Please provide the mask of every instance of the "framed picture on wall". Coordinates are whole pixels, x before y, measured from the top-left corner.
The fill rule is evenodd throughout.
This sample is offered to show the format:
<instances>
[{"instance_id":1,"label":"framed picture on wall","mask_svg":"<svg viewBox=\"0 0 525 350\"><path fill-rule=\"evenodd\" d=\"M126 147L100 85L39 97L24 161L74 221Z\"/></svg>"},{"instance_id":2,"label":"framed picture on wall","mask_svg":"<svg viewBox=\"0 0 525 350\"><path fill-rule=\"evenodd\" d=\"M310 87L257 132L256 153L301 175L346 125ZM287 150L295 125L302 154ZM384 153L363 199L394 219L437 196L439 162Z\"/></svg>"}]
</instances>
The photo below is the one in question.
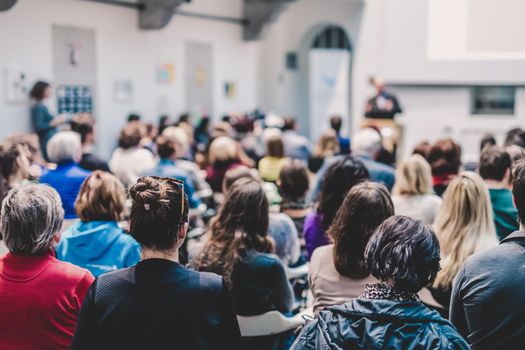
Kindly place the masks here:
<instances>
[{"instance_id":1,"label":"framed picture on wall","mask_svg":"<svg viewBox=\"0 0 525 350\"><path fill-rule=\"evenodd\" d=\"M28 99L29 89L27 79L27 75L25 70L20 63L11 63L6 66L5 71L5 93L6 103L13 104L19 104L26 103Z\"/></svg>"}]
</instances>

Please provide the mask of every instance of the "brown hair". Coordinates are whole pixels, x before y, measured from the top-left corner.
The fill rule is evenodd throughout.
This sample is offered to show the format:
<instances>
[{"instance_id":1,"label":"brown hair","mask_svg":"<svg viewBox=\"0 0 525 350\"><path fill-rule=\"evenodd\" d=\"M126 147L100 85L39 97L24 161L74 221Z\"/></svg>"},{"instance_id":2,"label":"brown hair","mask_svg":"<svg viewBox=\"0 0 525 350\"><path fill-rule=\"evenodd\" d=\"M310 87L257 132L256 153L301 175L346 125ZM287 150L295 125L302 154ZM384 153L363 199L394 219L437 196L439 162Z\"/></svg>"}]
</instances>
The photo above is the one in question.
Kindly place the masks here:
<instances>
[{"instance_id":1,"label":"brown hair","mask_svg":"<svg viewBox=\"0 0 525 350\"><path fill-rule=\"evenodd\" d=\"M510 155L503 149L496 146L486 146L482 151L480 156L479 167L479 173L481 177L485 180L489 179L499 181L503 180L507 171L511 172L510 171L512 163Z\"/></svg>"},{"instance_id":2,"label":"brown hair","mask_svg":"<svg viewBox=\"0 0 525 350\"><path fill-rule=\"evenodd\" d=\"M81 187L75 203L75 209L78 217L84 222L93 221L120 221L123 217L125 206L125 190L123 185L114 175L101 171L95 171L84 181Z\"/></svg>"},{"instance_id":3,"label":"brown hair","mask_svg":"<svg viewBox=\"0 0 525 350\"><path fill-rule=\"evenodd\" d=\"M146 176L139 179L137 183L130 188L130 194L133 201L130 218L130 233L140 244L150 249L163 250L168 250L173 248L176 244L178 240L178 236L181 226L188 221L188 203L182 182L171 178L163 178L152 176Z\"/></svg>"},{"instance_id":4,"label":"brown hair","mask_svg":"<svg viewBox=\"0 0 525 350\"><path fill-rule=\"evenodd\" d=\"M234 182L226 194L225 200L218 213L211 223L211 237L196 260L194 264L198 270L214 272L223 276L228 284L232 286L232 275L235 265L247 251L253 249L260 252L273 252L273 243L268 237L269 213L269 207L266 195L260 183L251 179L243 178Z\"/></svg>"},{"instance_id":5,"label":"brown hair","mask_svg":"<svg viewBox=\"0 0 525 350\"><path fill-rule=\"evenodd\" d=\"M157 137L156 144L157 142L157 150L159 157L163 158L164 159L170 159L176 154L177 146L175 141L167 137L161 135L161 136Z\"/></svg>"},{"instance_id":6,"label":"brown hair","mask_svg":"<svg viewBox=\"0 0 525 350\"><path fill-rule=\"evenodd\" d=\"M377 227L385 220L394 215L394 207L388 191L384 185L367 181L356 185L348 192L332 224L327 233L334 241L334 262L336 269L341 275L353 278L363 278L369 275L364 256L364 252L369 239Z\"/></svg>"},{"instance_id":7,"label":"brown hair","mask_svg":"<svg viewBox=\"0 0 525 350\"><path fill-rule=\"evenodd\" d=\"M457 174L461 165L461 147L451 139L444 139L436 142L429 151L427 159L431 167L433 176L440 175Z\"/></svg>"},{"instance_id":8,"label":"brown hair","mask_svg":"<svg viewBox=\"0 0 525 350\"><path fill-rule=\"evenodd\" d=\"M279 189L284 199L295 201L299 200L305 197L310 186L309 175L306 166L301 160L289 160L283 167L279 176Z\"/></svg>"},{"instance_id":9,"label":"brown hair","mask_svg":"<svg viewBox=\"0 0 525 350\"><path fill-rule=\"evenodd\" d=\"M222 185L223 193L226 193L233 184L238 180L242 178L248 178L254 181L263 182L257 170L246 167L241 165L234 168L228 170L225 174Z\"/></svg>"},{"instance_id":10,"label":"brown hair","mask_svg":"<svg viewBox=\"0 0 525 350\"><path fill-rule=\"evenodd\" d=\"M329 129L322 134L317 143L313 152L315 156L322 157L331 156L337 154L339 151L339 143L336 132L332 129Z\"/></svg>"},{"instance_id":11,"label":"brown hair","mask_svg":"<svg viewBox=\"0 0 525 350\"><path fill-rule=\"evenodd\" d=\"M268 139L266 143L268 154L268 156L278 158L284 158L285 154L284 149L284 144L280 136L277 137L273 137Z\"/></svg>"},{"instance_id":12,"label":"brown hair","mask_svg":"<svg viewBox=\"0 0 525 350\"><path fill-rule=\"evenodd\" d=\"M130 149L134 147L139 145L143 135L143 131L141 125L133 124L129 124L124 128L122 130L120 134L118 142L118 146L123 149Z\"/></svg>"}]
</instances>

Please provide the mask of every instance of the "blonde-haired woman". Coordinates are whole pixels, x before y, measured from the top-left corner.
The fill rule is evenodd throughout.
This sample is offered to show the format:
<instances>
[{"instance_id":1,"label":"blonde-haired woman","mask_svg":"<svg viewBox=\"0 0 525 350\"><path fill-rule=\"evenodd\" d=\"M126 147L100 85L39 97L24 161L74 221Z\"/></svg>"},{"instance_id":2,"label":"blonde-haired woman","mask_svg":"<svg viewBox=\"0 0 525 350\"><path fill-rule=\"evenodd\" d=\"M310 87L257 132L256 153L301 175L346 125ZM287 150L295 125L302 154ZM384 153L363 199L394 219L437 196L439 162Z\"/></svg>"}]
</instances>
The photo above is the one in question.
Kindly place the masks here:
<instances>
[{"instance_id":1,"label":"blonde-haired woman","mask_svg":"<svg viewBox=\"0 0 525 350\"><path fill-rule=\"evenodd\" d=\"M432 224L441 205L442 201L440 197L434 194L432 180L431 168L427 161L420 155L414 154L403 161L398 168L396 172L396 181L393 190L393 194L392 198L394 205L396 215L401 215L421 220L429 224Z\"/></svg>"},{"instance_id":2,"label":"blonde-haired woman","mask_svg":"<svg viewBox=\"0 0 525 350\"><path fill-rule=\"evenodd\" d=\"M308 163L308 167L311 172L316 173L320 170L324 163L325 159L333 156L339 154L340 148L337 133L331 129L324 132L319 139L309 159Z\"/></svg>"},{"instance_id":3,"label":"blonde-haired woman","mask_svg":"<svg viewBox=\"0 0 525 350\"><path fill-rule=\"evenodd\" d=\"M462 172L453 179L444 194L443 203L436 217L434 228L440 242L441 254L441 268L431 288L433 298L448 310L450 300L452 284L462 265L469 256L497 245L498 241L494 225L491 204L488 190L483 180L478 174L471 172Z\"/></svg>"}]
</instances>

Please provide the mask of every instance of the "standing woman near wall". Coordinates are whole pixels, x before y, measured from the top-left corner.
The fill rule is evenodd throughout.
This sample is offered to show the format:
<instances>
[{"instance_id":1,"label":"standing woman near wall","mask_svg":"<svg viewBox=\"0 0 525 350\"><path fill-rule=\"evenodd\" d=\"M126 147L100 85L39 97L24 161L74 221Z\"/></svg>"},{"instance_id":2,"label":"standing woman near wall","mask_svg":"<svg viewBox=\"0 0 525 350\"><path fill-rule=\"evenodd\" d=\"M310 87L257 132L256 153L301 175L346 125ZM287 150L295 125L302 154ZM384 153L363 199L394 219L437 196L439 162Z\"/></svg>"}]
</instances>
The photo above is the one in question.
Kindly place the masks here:
<instances>
[{"instance_id":1,"label":"standing woman near wall","mask_svg":"<svg viewBox=\"0 0 525 350\"><path fill-rule=\"evenodd\" d=\"M33 103L30 111L33 127L39 138L42 153L45 159L48 160L47 155L46 146L48 141L57 131L57 126L61 124L65 121L65 117L54 117L49 111L45 103L46 100L50 97L52 92L50 84L42 81L37 81L30 92L30 96L34 102Z\"/></svg>"}]
</instances>

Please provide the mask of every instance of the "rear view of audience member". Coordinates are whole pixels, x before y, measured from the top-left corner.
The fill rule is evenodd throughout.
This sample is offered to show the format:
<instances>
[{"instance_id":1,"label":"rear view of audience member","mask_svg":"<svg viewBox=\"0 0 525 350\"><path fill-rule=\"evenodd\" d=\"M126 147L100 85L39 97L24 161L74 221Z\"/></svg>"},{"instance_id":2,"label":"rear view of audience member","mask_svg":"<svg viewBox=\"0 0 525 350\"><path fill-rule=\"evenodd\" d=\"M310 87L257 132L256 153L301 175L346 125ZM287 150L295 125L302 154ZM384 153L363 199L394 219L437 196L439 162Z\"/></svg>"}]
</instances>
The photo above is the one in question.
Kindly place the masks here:
<instances>
[{"instance_id":1,"label":"rear view of audience member","mask_svg":"<svg viewBox=\"0 0 525 350\"><path fill-rule=\"evenodd\" d=\"M244 315L258 315L274 309L285 313L291 311L293 300L292 291L287 279L283 265L277 257L271 254L273 250L272 243L268 236L268 202L265 194L259 182L249 179L242 178L234 182L228 191L218 214L211 224L212 235L194 264L197 269L204 271L209 271L221 274L230 285L237 314Z\"/></svg>"},{"instance_id":2,"label":"rear view of audience member","mask_svg":"<svg viewBox=\"0 0 525 350\"><path fill-rule=\"evenodd\" d=\"M260 159L258 167L259 172L263 180L269 182L276 182L278 178L282 168L286 162L284 151L284 145L282 140L282 136L279 130L274 129L267 131L268 135L266 137L266 149L267 151L266 156Z\"/></svg>"},{"instance_id":3,"label":"rear view of audience member","mask_svg":"<svg viewBox=\"0 0 525 350\"><path fill-rule=\"evenodd\" d=\"M469 349L468 345L451 324L440 316L436 311L432 311L422 304L417 295L418 291L433 281L439 269L439 243L431 228L422 222L400 216L396 216L388 219L378 228L368 242L365 253L366 268L382 283L367 285L362 295L343 305L329 308L319 314L317 319L307 325L302 331L292 349L296 350L305 349L311 350L318 349L421 349L436 350Z\"/></svg>"},{"instance_id":4,"label":"rear view of audience member","mask_svg":"<svg viewBox=\"0 0 525 350\"><path fill-rule=\"evenodd\" d=\"M135 183L140 176L153 168L156 164L153 154L148 150L141 146L141 141L145 130L139 122L134 121L129 123L121 132L118 143L118 147L113 153L109 165L111 170L123 184L125 187L129 187Z\"/></svg>"},{"instance_id":5,"label":"rear view of audience member","mask_svg":"<svg viewBox=\"0 0 525 350\"><path fill-rule=\"evenodd\" d=\"M461 334L467 339L473 349L522 349L525 342L525 294L523 290L525 283L525 215L525 163L518 163L513 172L513 195L518 211L520 223L520 230L509 235L497 246L469 257L462 266L454 283L450 312L450 319Z\"/></svg>"},{"instance_id":6,"label":"rear view of audience member","mask_svg":"<svg viewBox=\"0 0 525 350\"><path fill-rule=\"evenodd\" d=\"M298 127L297 122L293 117L289 117L284 119L283 134L283 139L286 157L293 159L298 159L307 162L310 154L310 144L307 138L301 135L297 131Z\"/></svg>"},{"instance_id":7,"label":"rear view of audience member","mask_svg":"<svg viewBox=\"0 0 525 350\"><path fill-rule=\"evenodd\" d=\"M239 151L240 145L234 140L226 136L222 136L217 138L211 143L208 156L210 165L207 169L207 174L206 179L214 192L222 193L222 185L225 173L229 170L242 165L239 155Z\"/></svg>"},{"instance_id":8,"label":"rear view of audience member","mask_svg":"<svg viewBox=\"0 0 525 350\"><path fill-rule=\"evenodd\" d=\"M404 160L399 166L396 172L396 181L394 186L392 199L394 204L396 215L402 215L421 220L429 224L433 223L437 212L442 202L441 198L433 194L432 178L430 166L422 156L415 154Z\"/></svg>"},{"instance_id":9,"label":"rear view of audience member","mask_svg":"<svg viewBox=\"0 0 525 350\"><path fill-rule=\"evenodd\" d=\"M311 213L306 217L304 225L304 235L308 257L310 258L314 250L319 247L329 244L330 241L326 233L332 222L348 191L356 184L369 178L369 174L362 162L350 156L341 157L341 158L329 167L325 175L316 212Z\"/></svg>"},{"instance_id":10,"label":"rear view of audience member","mask_svg":"<svg viewBox=\"0 0 525 350\"><path fill-rule=\"evenodd\" d=\"M57 169L49 171L40 178L40 182L49 185L57 190L60 196L65 213L64 219L72 219L76 218L74 204L83 181L89 176L90 172L80 167L78 163L81 156L81 146L80 137L77 133L70 131L56 133L49 141L47 147L47 154L50 161L57 164Z\"/></svg>"},{"instance_id":11,"label":"rear view of audience member","mask_svg":"<svg viewBox=\"0 0 525 350\"><path fill-rule=\"evenodd\" d=\"M11 189L19 186L26 182L30 175L30 167L31 165L28 157L29 153L26 147L21 144L19 144L9 141L5 141L0 144L0 203L10 190Z\"/></svg>"},{"instance_id":12,"label":"rear view of audience member","mask_svg":"<svg viewBox=\"0 0 525 350\"><path fill-rule=\"evenodd\" d=\"M479 173L484 180L489 189L490 198L492 206L495 226L498 237L501 240L519 228L518 221L518 215L516 207L514 205L510 188L511 159L508 153L503 150L496 147L486 147L481 154L479 164Z\"/></svg>"},{"instance_id":13,"label":"rear view of audience member","mask_svg":"<svg viewBox=\"0 0 525 350\"><path fill-rule=\"evenodd\" d=\"M142 245L142 261L133 267L108 273L99 277L90 289L83 305L73 343L72 349L162 349L174 344L182 349L239 349L240 333L228 290L223 279L216 275L207 273L199 273L184 267L178 263L178 253L187 233L187 200L179 183L171 179L143 177L129 190L133 201L130 222L131 235Z\"/></svg>"},{"instance_id":14,"label":"rear view of audience member","mask_svg":"<svg viewBox=\"0 0 525 350\"><path fill-rule=\"evenodd\" d=\"M309 174L303 161L297 160L291 160L285 164L279 176L278 184L282 200L280 207L281 212L287 215L293 220L301 239L303 239L303 229L305 218L311 211L311 205L306 198L310 183L309 178Z\"/></svg>"},{"instance_id":15,"label":"rear view of audience member","mask_svg":"<svg viewBox=\"0 0 525 350\"><path fill-rule=\"evenodd\" d=\"M0 223L1 233L10 252L0 259L0 349L69 349L75 328L82 301L93 281L93 277L88 271L56 259L54 255L52 245L59 236L59 232L62 226L64 212L57 192L48 186L31 184L11 190L5 199L2 206Z\"/></svg>"},{"instance_id":16,"label":"rear view of audience member","mask_svg":"<svg viewBox=\"0 0 525 350\"><path fill-rule=\"evenodd\" d=\"M308 167L311 172L316 173L321 169L326 159L329 159L340 153L339 143L336 132L330 129L324 132L320 137L308 161Z\"/></svg>"},{"instance_id":17,"label":"rear view of audience member","mask_svg":"<svg viewBox=\"0 0 525 350\"><path fill-rule=\"evenodd\" d=\"M440 270L431 289L432 295L436 300L448 310L453 280L458 274L462 265L468 257L489 248L496 246L498 242L494 226L488 190L480 176L472 172L463 172L453 179L444 195L443 203L438 213L434 224L434 228L440 243L442 261Z\"/></svg>"},{"instance_id":18,"label":"rear view of audience member","mask_svg":"<svg viewBox=\"0 0 525 350\"><path fill-rule=\"evenodd\" d=\"M135 265L140 259L140 246L131 236L127 234L119 227L118 222L123 219L125 207L125 190L123 186L115 176L101 171L95 171L83 183L75 204L76 213L81 220L68 228L62 235L60 243L57 248L57 258L87 269L96 277L103 273Z\"/></svg>"},{"instance_id":19,"label":"rear view of audience member","mask_svg":"<svg viewBox=\"0 0 525 350\"><path fill-rule=\"evenodd\" d=\"M83 168L90 171L100 170L109 172L109 167L106 161L101 159L92 153L95 142L94 133L94 127L95 121L88 113L74 118L71 124L73 131L77 132L81 136L82 152L81 158L79 165Z\"/></svg>"},{"instance_id":20,"label":"rear view of audience member","mask_svg":"<svg viewBox=\"0 0 525 350\"><path fill-rule=\"evenodd\" d=\"M325 307L342 304L361 295L365 288L366 284L377 282L371 275L364 260L364 251L370 237L375 229L387 218L394 215L394 208L387 189L384 185L370 182L364 182L355 186L349 191L327 234L333 239L334 244L321 247L315 250L310 263L309 274L309 283L314 299L314 310L316 314Z\"/></svg>"},{"instance_id":21,"label":"rear view of audience member","mask_svg":"<svg viewBox=\"0 0 525 350\"><path fill-rule=\"evenodd\" d=\"M442 196L453 177L458 174L461 163L461 147L451 139L445 139L437 142L432 146L428 154L427 159L431 167L433 180L433 185L435 193L439 196Z\"/></svg>"},{"instance_id":22,"label":"rear view of audience member","mask_svg":"<svg viewBox=\"0 0 525 350\"><path fill-rule=\"evenodd\" d=\"M350 139L347 137L343 136L341 132L342 126L342 120L341 116L334 116L330 118L330 125L332 129L336 132L338 140L340 153L343 154L349 154L350 152Z\"/></svg>"}]
</instances>

